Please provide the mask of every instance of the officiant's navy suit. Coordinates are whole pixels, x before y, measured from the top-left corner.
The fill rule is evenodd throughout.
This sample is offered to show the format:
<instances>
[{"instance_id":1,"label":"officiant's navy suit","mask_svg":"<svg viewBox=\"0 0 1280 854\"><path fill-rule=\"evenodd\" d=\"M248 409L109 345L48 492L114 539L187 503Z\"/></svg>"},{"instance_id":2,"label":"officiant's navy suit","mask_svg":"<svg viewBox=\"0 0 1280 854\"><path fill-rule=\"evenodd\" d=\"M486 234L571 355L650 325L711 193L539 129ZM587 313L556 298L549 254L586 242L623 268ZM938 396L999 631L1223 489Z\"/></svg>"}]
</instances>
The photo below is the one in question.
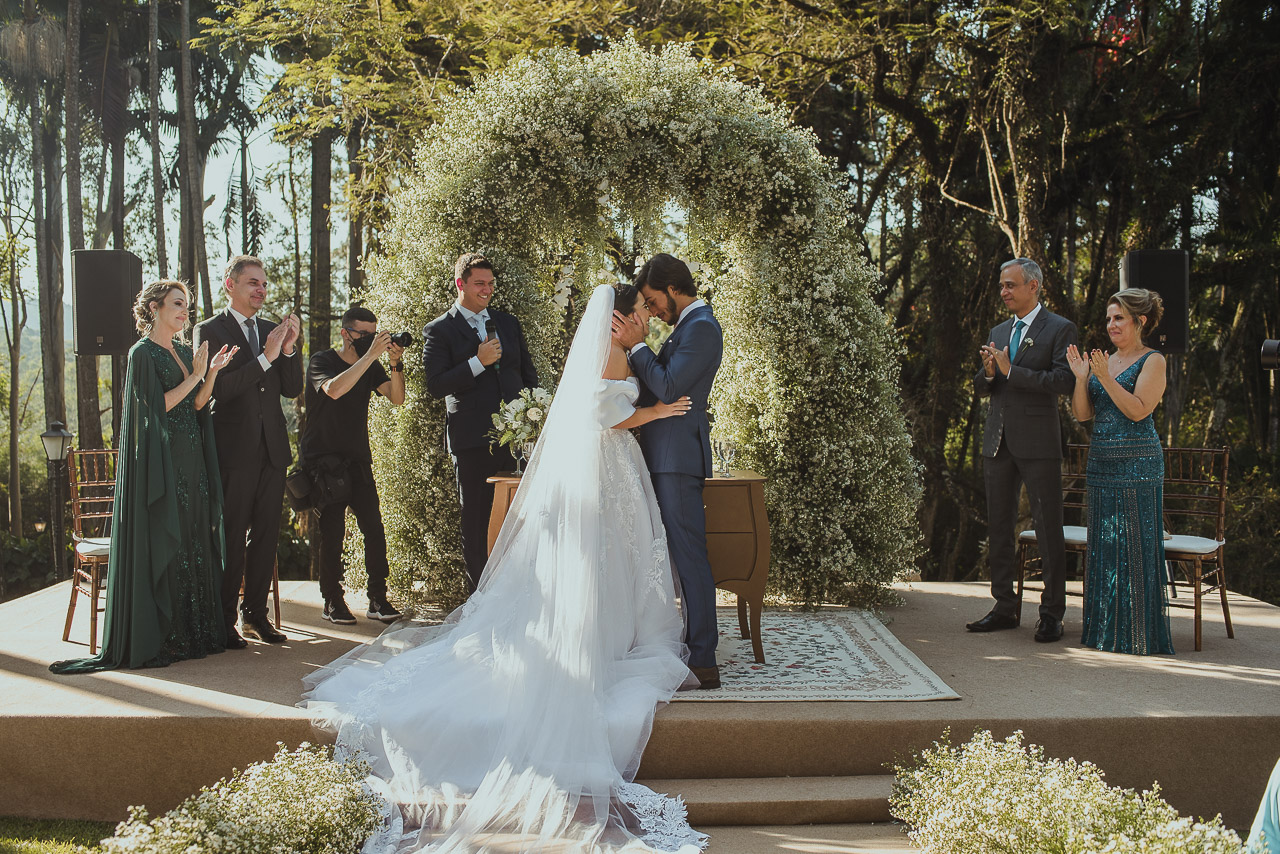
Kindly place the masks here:
<instances>
[{"instance_id":1,"label":"officiant's navy suit","mask_svg":"<svg viewBox=\"0 0 1280 854\"><path fill-rule=\"evenodd\" d=\"M691 398L691 409L683 416L654 420L641 427L639 439L652 479L668 540L669 551L682 585L682 599L686 614L690 667L714 667L717 637L714 582L707 554L705 511L702 496L705 479L713 474L707 401L723 354L723 333L709 305L690 305L656 355L648 346L636 347L628 359L643 388L637 406L650 406L659 400L670 403L685 395Z\"/></svg>"},{"instance_id":2,"label":"officiant's navy suit","mask_svg":"<svg viewBox=\"0 0 1280 854\"><path fill-rule=\"evenodd\" d=\"M468 324L456 302L449 310L425 326L422 356L428 393L446 402L446 446L453 458L460 496L463 549L471 589L475 589L487 560L488 523L493 499L493 485L486 480L503 468L514 468L514 460L505 449L491 450L492 417L504 402L515 399L524 388L538 387L538 378L516 316L490 308L486 311L503 346L498 365L474 374L469 361L477 355L481 341L477 329Z\"/></svg>"}]
</instances>

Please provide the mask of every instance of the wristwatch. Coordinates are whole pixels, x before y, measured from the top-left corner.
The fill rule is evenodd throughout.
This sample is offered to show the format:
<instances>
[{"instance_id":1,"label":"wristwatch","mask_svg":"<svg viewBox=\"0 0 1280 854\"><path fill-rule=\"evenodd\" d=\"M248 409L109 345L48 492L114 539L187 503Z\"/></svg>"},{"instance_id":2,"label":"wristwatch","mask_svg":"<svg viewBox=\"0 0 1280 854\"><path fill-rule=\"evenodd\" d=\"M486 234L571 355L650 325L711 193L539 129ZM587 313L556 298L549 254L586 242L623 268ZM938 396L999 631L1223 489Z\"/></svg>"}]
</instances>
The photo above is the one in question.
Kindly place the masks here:
<instances>
[{"instance_id":1,"label":"wristwatch","mask_svg":"<svg viewBox=\"0 0 1280 854\"><path fill-rule=\"evenodd\" d=\"M394 364L389 364L387 369L391 372L403 372L403 363L398 363Z\"/></svg>"}]
</instances>

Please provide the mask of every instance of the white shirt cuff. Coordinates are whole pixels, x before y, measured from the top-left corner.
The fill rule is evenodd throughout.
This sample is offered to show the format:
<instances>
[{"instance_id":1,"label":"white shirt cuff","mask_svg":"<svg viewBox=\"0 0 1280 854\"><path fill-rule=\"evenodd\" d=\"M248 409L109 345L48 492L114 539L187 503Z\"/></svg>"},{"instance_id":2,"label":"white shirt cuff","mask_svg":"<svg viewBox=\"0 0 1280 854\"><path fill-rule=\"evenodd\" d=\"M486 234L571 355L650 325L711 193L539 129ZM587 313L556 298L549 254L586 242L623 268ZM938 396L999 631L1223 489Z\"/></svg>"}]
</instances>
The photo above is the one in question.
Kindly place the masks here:
<instances>
[{"instance_id":1,"label":"white shirt cuff","mask_svg":"<svg viewBox=\"0 0 1280 854\"><path fill-rule=\"evenodd\" d=\"M257 358L258 363L259 363L264 371L268 371L271 367L271 362L265 355L265 353L260 353Z\"/></svg>"},{"instance_id":2,"label":"white shirt cuff","mask_svg":"<svg viewBox=\"0 0 1280 854\"><path fill-rule=\"evenodd\" d=\"M632 347L628 354L629 356L634 355L642 348L649 346L643 341Z\"/></svg>"},{"instance_id":3,"label":"white shirt cuff","mask_svg":"<svg viewBox=\"0 0 1280 854\"><path fill-rule=\"evenodd\" d=\"M478 356L473 356L467 361L470 367L474 378L481 375L484 370L484 366L479 359Z\"/></svg>"}]
</instances>

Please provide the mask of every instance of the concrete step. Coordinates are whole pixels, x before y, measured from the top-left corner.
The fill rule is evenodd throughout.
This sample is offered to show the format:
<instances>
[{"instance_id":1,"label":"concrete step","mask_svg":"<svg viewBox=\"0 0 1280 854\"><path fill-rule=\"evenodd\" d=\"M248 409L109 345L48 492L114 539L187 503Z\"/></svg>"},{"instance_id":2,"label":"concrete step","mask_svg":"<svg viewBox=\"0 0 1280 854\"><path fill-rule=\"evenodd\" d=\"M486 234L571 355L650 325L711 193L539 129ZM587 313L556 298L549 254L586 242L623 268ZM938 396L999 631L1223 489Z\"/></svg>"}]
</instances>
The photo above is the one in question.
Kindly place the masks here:
<instances>
[{"instance_id":1,"label":"concrete step","mask_svg":"<svg viewBox=\"0 0 1280 854\"><path fill-rule=\"evenodd\" d=\"M704 830L711 836L705 854L796 854L803 851L812 854L902 854L921 850L911 844L903 828L892 824L846 824L842 825L784 826L759 826L708 827Z\"/></svg>"},{"instance_id":2,"label":"concrete step","mask_svg":"<svg viewBox=\"0 0 1280 854\"><path fill-rule=\"evenodd\" d=\"M894 779L892 774L838 777L788 777L637 780L655 791L683 798L688 808L689 821L694 827L774 825L845 824L890 821L888 800Z\"/></svg>"}]
</instances>

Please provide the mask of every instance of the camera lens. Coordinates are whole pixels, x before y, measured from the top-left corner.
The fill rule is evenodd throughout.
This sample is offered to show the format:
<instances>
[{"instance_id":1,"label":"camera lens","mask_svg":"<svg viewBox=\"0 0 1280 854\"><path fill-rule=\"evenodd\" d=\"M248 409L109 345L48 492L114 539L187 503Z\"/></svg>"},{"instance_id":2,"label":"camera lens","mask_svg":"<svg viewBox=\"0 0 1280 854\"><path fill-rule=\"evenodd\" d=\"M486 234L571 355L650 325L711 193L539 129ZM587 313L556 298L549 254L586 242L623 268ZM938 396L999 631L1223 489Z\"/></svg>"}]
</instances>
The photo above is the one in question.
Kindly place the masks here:
<instances>
[{"instance_id":1,"label":"camera lens","mask_svg":"<svg viewBox=\"0 0 1280 854\"><path fill-rule=\"evenodd\" d=\"M1265 370L1275 370L1280 369L1280 340L1272 339L1266 339L1262 344L1260 357L1261 367Z\"/></svg>"},{"instance_id":2,"label":"camera lens","mask_svg":"<svg viewBox=\"0 0 1280 854\"><path fill-rule=\"evenodd\" d=\"M391 342L402 348L406 348L410 346L414 343L414 339L410 332L403 332L391 333L390 338Z\"/></svg>"}]
</instances>

